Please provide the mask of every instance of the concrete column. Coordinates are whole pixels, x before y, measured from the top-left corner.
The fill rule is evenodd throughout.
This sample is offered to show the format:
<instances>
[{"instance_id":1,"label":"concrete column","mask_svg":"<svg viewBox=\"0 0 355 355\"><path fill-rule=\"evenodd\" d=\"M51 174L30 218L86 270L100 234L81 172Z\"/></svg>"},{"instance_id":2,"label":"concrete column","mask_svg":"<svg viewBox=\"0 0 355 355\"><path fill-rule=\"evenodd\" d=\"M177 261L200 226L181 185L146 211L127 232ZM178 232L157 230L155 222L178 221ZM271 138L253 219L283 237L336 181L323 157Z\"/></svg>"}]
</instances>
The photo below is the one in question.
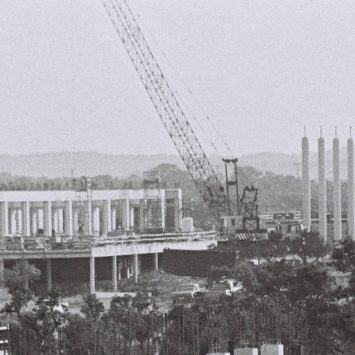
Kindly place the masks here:
<instances>
[{"instance_id":1,"label":"concrete column","mask_svg":"<svg viewBox=\"0 0 355 355\"><path fill-rule=\"evenodd\" d=\"M50 291L52 288L52 266L51 259L46 259L46 277L47 287L47 291Z\"/></svg>"},{"instance_id":2,"label":"concrete column","mask_svg":"<svg viewBox=\"0 0 355 355\"><path fill-rule=\"evenodd\" d=\"M88 234L91 235L93 234L93 226L92 209L92 202L93 201L89 200L87 202L87 210L88 222L87 220L88 226Z\"/></svg>"},{"instance_id":3,"label":"concrete column","mask_svg":"<svg viewBox=\"0 0 355 355\"><path fill-rule=\"evenodd\" d=\"M77 207L74 207L73 212L73 234L76 234L78 232L79 226L79 212Z\"/></svg>"},{"instance_id":4,"label":"concrete column","mask_svg":"<svg viewBox=\"0 0 355 355\"><path fill-rule=\"evenodd\" d=\"M9 223L8 206L8 202L6 201L5 200L2 204L2 234L4 235L8 235L9 233Z\"/></svg>"},{"instance_id":5,"label":"concrete column","mask_svg":"<svg viewBox=\"0 0 355 355\"><path fill-rule=\"evenodd\" d=\"M5 274L4 261L2 257L0 259L0 287L4 287L5 285Z\"/></svg>"},{"instance_id":6,"label":"concrete column","mask_svg":"<svg viewBox=\"0 0 355 355\"><path fill-rule=\"evenodd\" d=\"M327 242L327 230L326 207L326 189L325 166L325 142L323 137L318 138L318 167L319 189L319 230L320 236L325 244Z\"/></svg>"},{"instance_id":7,"label":"concrete column","mask_svg":"<svg viewBox=\"0 0 355 355\"><path fill-rule=\"evenodd\" d=\"M164 232L165 230L165 190L161 190L160 193L161 191L161 227Z\"/></svg>"},{"instance_id":8,"label":"concrete column","mask_svg":"<svg viewBox=\"0 0 355 355\"><path fill-rule=\"evenodd\" d=\"M342 235L341 216L341 193L340 170L339 146L339 140L336 136L333 140L333 195L334 227L334 240L340 240Z\"/></svg>"},{"instance_id":9,"label":"concrete column","mask_svg":"<svg viewBox=\"0 0 355 355\"><path fill-rule=\"evenodd\" d=\"M112 232L112 217L111 204L111 200L107 200L106 202L105 200L105 206L106 204L105 210L105 214L106 234L108 234L110 232Z\"/></svg>"},{"instance_id":10,"label":"concrete column","mask_svg":"<svg viewBox=\"0 0 355 355\"><path fill-rule=\"evenodd\" d=\"M140 210L139 223L139 229L140 233L143 233L145 228L144 213L144 200L140 200L140 207L139 212Z\"/></svg>"},{"instance_id":11,"label":"concrete column","mask_svg":"<svg viewBox=\"0 0 355 355\"><path fill-rule=\"evenodd\" d=\"M31 228L30 226L31 233L29 234L33 235L36 235L38 228L38 224L37 219L38 221L37 210L32 210L31 209L30 213Z\"/></svg>"},{"instance_id":12,"label":"concrete column","mask_svg":"<svg viewBox=\"0 0 355 355\"><path fill-rule=\"evenodd\" d=\"M100 234L100 211L99 207L94 206L92 216L93 234L98 235Z\"/></svg>"},{"instance_id":13,"label":"concrete column","mask_svg":"<svg viewBox=\"0 0 355 355\"><path fill-rule=\"evenodd\" d=\"M23 205L23 228L22 228L24 236L30 236L31 234L31 226L30 207L30 202L28 201L24 201L22 207Z\"/></svg>"},{"instance_id":14,"label":"concrete column","mask_svg":"<svg viewBox=\"0 0 355 355\"><path fill-rule=\"evenodd\" d=\"M24 287L28 289L29 287L29 282L28 275L25 275L24 286L26 286ZM27 268L29 264L28 261L29 260L23 260L23 261L25 268Z\"/></svg>"},{"instance_id":15,"label":"concrete column","mask_svg":"<svg viewBox=\"0 0 355 355\"><path fill-rule=\"evenodd\" d=\"M138 283L139 269L139 262L138 258L139 258L138 254L134 254L133 257L133 266L134 282L137 283Z\"/></svg>"},{"instance_id":16,"label":"concrete column","mask_svg":"<svg viewBox=\"0 0 355 355\"><path fill-rule=\"evenodd\" d=\"M128 231L130 226L130 203L129 199L125 199L124 202L122 211L123 213L122 223L125 230Z\"/></svg>"},{"instance_id":17,"label":"concrete column","mask_svg":"<svg viewBox=\"0 0 355 355\"><path fill-rule=\"evenodd\" d=\"M70 236L72 236L74 235L73 228L73 211L72 200L70 200L66 202L66 209L65 213L66 221L66 234Z\"/></svg>"},{"instance_id":18,"label":"concrete column","mask_svg":"<svg viewBox=\"0 0 355 355\"><path fill-rule=\"evenodd\" d=\"M354 211L354 147L352 138L350 137L348 140L347 144L348 164L348 233L350 237L354 240L355 240L355 234Z\"/></svg>"},{"instance_id":19,"label":"concrete column","mask_svg":"<svg viewBox=\"0 0 355 355\"><path fill-rule=\"evenodd\" d=\"M310 191L309 168L309 143L308 139L305 135L302 140L302 187L303 203L302 212L303 224L305 228L310 228L311 224L311 208Z\"/></svg>"},{"instance_id":20,"label":"concrete column","mask_svg":"<svg viewBox=\"0 0 355 355\"><path fill-rule=\"evenodd\" d=\"M52 221L52 203L51 201L47 201L45 202L44 213L44 223L45 235L50 236L52 236L52 228L53 230Z\"/></svg>"},{"instance_id":21,"label":"concrete column","mask_svg":"<svg viewBox=\"0 0 355 355\"><path fill-rule=\"evenodd\" d=\"M134 206L131 206L129 210L129 222L130 230L132 230L133 232L134 228Z\"/></svg>"},{"instance_id":22,"label":"concrete column","mask_svg":"<svg viewBox=\"0 0 355 355\"><path fill-rule=\"evenodd\" d=\"M95 259L92 255L90 258L90 293L95 293Z\"/></svg>"},{"instance_id":23,"label":"concrete column","mask_svg":"<svg viewBox=\"0 0 355 355\"><path fill-rule=\"evenodd\" d=\"M17 232L17 210L13 208L10 208L10 233L13 234Z\"/></svg>"},{"instance_id":24,"label":"concrete column","mask_svg":"<svg viewBox=\"0 0 355 355\"><path fill-rule=\"evenodd\" d=\"M159 270L159 255L160 254L156 253L154 255L154 269L155 271Z\"/></svg>"},{"instance_id":25,"label":"concrete column","mask_svg":"<svg viewBox=\"0 0 355 355\"><path fill-rule=\"evenodd\" d=\"M112 259L112 276L113 292L117 292L118 288L117 287L117 256L113 256Z\"/></svg>"},{"instance_id":26,"label":"concrete column","mask_svg":"<svg viewBox=\"0 0 355 355\"><path fill-rule=\"evenodd\" d=\"M122 262L121 258L119 258L118 263L118 280L121 280L122 278Z\"/></svg>"},{"instance_id":27,"label":"concrete column","mask_svg":"<svg viewBox=\"0 0 355 355\"><path fill-rule=\"evenodd\" d=\"M111 207L111 231L115 231L117 229L116 222L116 214L117 208L115 204L112 209Z\"/></svg>"}]
</instances>

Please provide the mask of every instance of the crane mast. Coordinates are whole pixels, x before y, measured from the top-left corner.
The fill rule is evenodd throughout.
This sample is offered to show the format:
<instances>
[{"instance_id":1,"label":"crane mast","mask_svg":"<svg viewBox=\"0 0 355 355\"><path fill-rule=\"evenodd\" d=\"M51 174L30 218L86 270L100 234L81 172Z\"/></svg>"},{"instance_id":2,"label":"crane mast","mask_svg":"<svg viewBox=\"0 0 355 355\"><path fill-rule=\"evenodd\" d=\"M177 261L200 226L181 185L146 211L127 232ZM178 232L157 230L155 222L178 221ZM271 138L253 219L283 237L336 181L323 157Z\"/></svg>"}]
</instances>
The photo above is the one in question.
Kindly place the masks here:
<instances>
[{"instance_id":1,"label":"crane mast","mask_svg":"<svg viewBox=\"0 0 355 355\"><path fill-rule=\"evenodd\" d=\"M226 213L226 197L222 183L220 182L214 169L203 149L180 104L174 91L167 81L150 48L130 8L125 0L101 0L132 62L149 97L166 129L179 153L185 165L200 193L202 198L211 211L214 216L217 218Z\"/></svg>"}]
</instances>

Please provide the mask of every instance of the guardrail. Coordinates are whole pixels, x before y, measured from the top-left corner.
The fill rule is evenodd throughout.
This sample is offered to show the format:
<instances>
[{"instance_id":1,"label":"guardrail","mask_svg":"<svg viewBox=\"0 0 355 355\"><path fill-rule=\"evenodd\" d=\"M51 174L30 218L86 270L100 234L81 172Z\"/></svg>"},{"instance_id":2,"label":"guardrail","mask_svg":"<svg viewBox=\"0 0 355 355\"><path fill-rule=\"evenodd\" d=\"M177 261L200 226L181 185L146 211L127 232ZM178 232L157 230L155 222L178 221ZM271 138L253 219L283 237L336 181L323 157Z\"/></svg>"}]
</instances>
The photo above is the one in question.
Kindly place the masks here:
<instances>
[{"instance_id":1,"label":"guardrail","mask_svg":"<svg viewBox=\"0 0 355 355\"><path fill-rule=\"evenodd\" d=\"M212 240L216 238L217 232L215 231L208 231L207 232L175 233L143 234L128 234L113 236L93 236L83 235L67 236L65 235L52 237L42 236L22 236L18 235L10 236L4 236L0 237L0 250L3 252L24 251L57 250L55 251L66 250L89 250L94 247L98 247L107 245L128 244L144 244L160 242L176 242L193 241Z\"/></svg>"}]
</instances>

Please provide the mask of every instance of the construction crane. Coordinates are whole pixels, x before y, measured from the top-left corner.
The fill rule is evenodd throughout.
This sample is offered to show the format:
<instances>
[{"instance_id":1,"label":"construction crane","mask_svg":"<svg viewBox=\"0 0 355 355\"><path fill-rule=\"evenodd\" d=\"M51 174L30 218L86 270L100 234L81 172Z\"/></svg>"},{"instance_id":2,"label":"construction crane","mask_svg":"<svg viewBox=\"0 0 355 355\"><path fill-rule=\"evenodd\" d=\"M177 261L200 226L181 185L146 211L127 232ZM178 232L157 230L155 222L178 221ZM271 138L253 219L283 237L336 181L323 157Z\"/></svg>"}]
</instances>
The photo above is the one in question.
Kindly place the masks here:
<instances>
[{"instance_id":1,"label":"construction crane","mask_svg":"<svg viewBox=\"0 0 355 355\"><path fill-rule=\"evenodd\" d=\"M209 208L215 218L218 218L226 214L228 209L227 202L227 197L223 185L220 181L213 167L203 149L185 113L182 108L174 91L167 81L148 44L129 6L125 0L101 0L133 64L148 95L173 142L179 153L186 167L199 191L203 200Z\"/></svg>"}]
</instances>

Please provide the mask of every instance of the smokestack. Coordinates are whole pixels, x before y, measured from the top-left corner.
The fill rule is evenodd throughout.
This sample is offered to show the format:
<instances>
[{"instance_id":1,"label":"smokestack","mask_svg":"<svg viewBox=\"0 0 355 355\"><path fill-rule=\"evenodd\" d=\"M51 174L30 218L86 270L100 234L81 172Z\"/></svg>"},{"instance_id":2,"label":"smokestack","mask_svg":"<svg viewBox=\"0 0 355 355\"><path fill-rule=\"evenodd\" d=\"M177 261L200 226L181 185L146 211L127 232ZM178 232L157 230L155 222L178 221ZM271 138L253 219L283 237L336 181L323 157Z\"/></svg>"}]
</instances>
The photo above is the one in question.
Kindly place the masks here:
<instances>
[{"instance_id":1,"label":"smokestack","mask_svg":"<svg viewBox=\"0 0 355 355\"><path fill-rule=\"evenodd\" d=\"M340 240L342 236L341 221L341 192L340 173L340 169L339 146L339 140L337 136L337 131L335 128L335 137L333 140L333 201L334 223L334 241Z\"/></svg>"},{"instance_id":2,"label":"smokestack","mask_svg":"<svg viewBox=\"0 0 355 355\"><path fill-rule=\"evenodd\" d=\"M319 230L320 236L325 244L327 241L327 230L326 207L326 190L325 167L325 141L322 135L322 126L321 128L320 137L318 140L318 168L319 190Z\"/></svg>"},{"instance_id":3,"label":"smokestack","mask_svg":"<svg viewBox=\"0 0 355 355\"><path fill-rule=\"evenodd\" d=\"M353 240L355 240L355 236L354 213L354 173L353 175L354 169L354 161L353 156L354 152L353 141L351 135L351 126L350 129L350 136L347 143L348 165L348 235L351 236Z\"/></svg>"},{"instance_id":4,"label":"smokestack","mask_svg":"<svg viewBox=\"0 0 355 355\"><path fill-rule=\"evenodd\" d=\"M302 139L302 182L303 204L302 213L303 223L304 227L310 228L311 222L311 210L310 191L309 168L309 143L308 139L306 135L306 128L305 128L304 136Z\"/></svg>"}]
</instances>

